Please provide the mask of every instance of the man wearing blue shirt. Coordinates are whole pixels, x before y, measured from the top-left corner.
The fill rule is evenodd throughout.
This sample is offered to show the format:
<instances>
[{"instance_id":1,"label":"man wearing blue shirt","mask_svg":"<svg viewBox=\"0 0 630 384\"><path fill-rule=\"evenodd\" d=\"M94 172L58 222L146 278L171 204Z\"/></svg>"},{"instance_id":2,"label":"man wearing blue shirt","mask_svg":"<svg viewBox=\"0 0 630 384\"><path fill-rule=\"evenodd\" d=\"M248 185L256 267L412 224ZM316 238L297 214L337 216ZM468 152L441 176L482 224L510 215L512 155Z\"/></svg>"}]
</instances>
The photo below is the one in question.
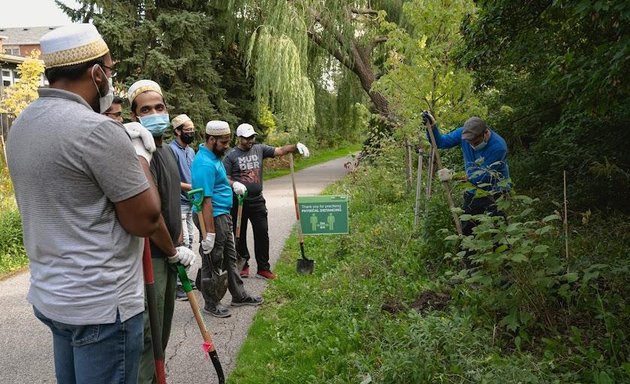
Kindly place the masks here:
<instances>
[{"instance_id":1,"label":"man wearing blue shirt","mask_svg":"<svg viewBox=\"0 0 630 384\"><path fill-rule=\"evenodd\" d=\"M185 114L180 114L171 120L175 139L168 144L176 158L180 177L180 197L183 245L192 250L193 236L194 226L192 214L192 205L188 198L187 192L191 190L191 167L195 152L189 145L194 140L195 132L194 122ZM176 299L180 301L188 301L187 296L178 277L177 282ZM196 288L193 283L193 289Z\"/></svg>"},{"instance_id":2,"label":"man wearing blue shirt","mask_svg":"<svg viewBox=\"0 0 630 384\"><path fill-rule=\"evenodd\" d=\"M473 215L487 213L494 216L498 215L505 216L502 212L498 211L496 205L496 199L502 195L509 192L512 185L510 181L509 170L507 159L507 146L505 140L497 133L489 129L485 121L478 117L471 117L460 127L443 135L439 130L435 120L428 112L423 112L423 118L428 130L432 129L437 147L442 149L451 148L459 145L462 149L467 182L471 183L474 188L467 190L464 194L464 213ZM463 235L471 235L476 224L474 221L463 221L462 225ZM438 175L441 181L449 181L453 177L450 170L444 168L438 171ZM488 193L478 193L479 189Z\"/></svg>"},{"instance_id":3,"label":"man wearing blue shirt","mask_svg":"<svg viewBox=\"0 0 630 384\"><path fill-rule=\"evenodd\" d=\"M231 306L260 305L263 301L261 297L250 296L245 290L237 266L237 255L234 241L230 211L232 207L232 189L236 194L243 195L246 191L246 187L242 183L229 181L224 167L221 158L229 147L231 132L227 122L214 120L207 123L206 127L205 144L200 145L199 150L192 163L192 189L203 188L202 212L207 236L201 238L202 263L201 272L201 291L205 302L204 311L216 317L230 317L229 310L224 306L209 291L215 287L206 287L206 281L211 281L210 276L219 275L225 270L227 272L228 288L232 296Z\"/></svg>"}]
</instances>

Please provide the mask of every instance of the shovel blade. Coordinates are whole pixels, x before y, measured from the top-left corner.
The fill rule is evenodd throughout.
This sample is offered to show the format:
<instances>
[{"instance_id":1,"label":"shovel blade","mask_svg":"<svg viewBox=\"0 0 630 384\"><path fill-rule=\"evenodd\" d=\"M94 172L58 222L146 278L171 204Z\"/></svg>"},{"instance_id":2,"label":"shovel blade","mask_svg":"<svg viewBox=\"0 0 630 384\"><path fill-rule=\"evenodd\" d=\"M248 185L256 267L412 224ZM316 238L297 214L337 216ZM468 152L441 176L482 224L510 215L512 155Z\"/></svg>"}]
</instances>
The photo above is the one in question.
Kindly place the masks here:
<instances>
[{"instance_id":1,"label":"shovel blade","mask_svg":"<svg viewBox=\"0 0 630 384\"><path fill-rule=\"evenodd\" d=\"M314 262L313 260L305 259L298 259L297 262L297 272L301 274L312 274L314 269Z\"/></svg>"},{"instance_id":2,"label":"shovel blade","mask_svg":"<svg viewBox=\"0 0 630 384\"><path fill-rule=\"evenodd\" d=\"M202 292L205 292L215 303L219 303L222 300L226 293L228 288L228 284L227 273L219 275L213 271L210 278L205 278L201 279L201 286Z\"/></svg>"}]
</instances>

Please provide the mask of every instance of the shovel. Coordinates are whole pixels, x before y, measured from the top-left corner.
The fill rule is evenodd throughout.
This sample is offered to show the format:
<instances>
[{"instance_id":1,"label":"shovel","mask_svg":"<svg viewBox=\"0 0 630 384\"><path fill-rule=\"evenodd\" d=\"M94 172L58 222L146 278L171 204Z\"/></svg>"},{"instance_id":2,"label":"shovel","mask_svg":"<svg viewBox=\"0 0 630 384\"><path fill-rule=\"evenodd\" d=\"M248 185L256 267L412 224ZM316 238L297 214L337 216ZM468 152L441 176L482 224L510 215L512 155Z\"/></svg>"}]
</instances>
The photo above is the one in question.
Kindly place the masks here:
<instances>
[{"instance_id":1,"label":"shovel","mask_svg":"<svg viewBox=\"0 0 630 384\"><path fill-rule=\"evenodd\" d=\"M204 340L203 349L209 356L215 369L219 383L224 384L225 380L224 372L210 334L207 329L202 316L200 312L196 297L193 292L191 283L188 278L185 268L180 264L177 265L178 273L182 286L187 295L194 316Z\"/></svg>"},{"instance_id":2,"label":"shovel","mask_svg":"<svg viewBox=\"0 0 630 384\"><path fill-rule=\"evenodd\" d=\"M238 247L240 236L242 217L242 215L244 200L247 196L247 191L242 195L237 195L238 202L237 217L236 221L235 238L235 245ZM242 270L246 262L246 260L238 254L237 265L237 270L240 271Z\"/></svg>"},{"instance_id":3,"label":"shovel","mask_svg":"<svg viewBox=\"0 0 630 384\"><path fill-rule=\"evenodd\" d=\"M291 152L289 155L290 167L293 191L294 199L295 213L296 211L297 227L298 235L300 244L301 258L297 260L297 272L303 274L312 274L314 269L314 261L310 259L306 258L304 248L304 239L301 227L296 187L295 181L294 168L293 154Z\"/></svg>"},{"instance_id":4,"label":"shovel","mask_svg":"<svg viewBox=\"0 0 630 384\"><path fill-rule=\"evenodd\" d=\"M157 295L155 288L154 281L153 267L149 239L145 237L144 242L143 256L142 261L145 286L145 291L147 302L151 335L151 340L154 358L156 380L158 384L166 384L164 353L162 346L162 341L160 317L158 312Z\"/></svg>"},{"instance_id":5,"label":"shovel","mask_svg":"<svg viewBox=\"0 0 630 384\"><path fill-rule=\"evenodd\" d=\"M220 266L213 266L211 255L206 255L200 252L201 256L210 264L210 277L203 278L200 282L200 288L212 298L214 302L219 303L226 294L228 287L228 279L227 271L223 270ZM202 208L204 196L203 189L199 188L189 191L188 194L189 198L196 210L202 237L200 238L205 240L206 234L206 230Z\"/></svg>"}]
</instances>

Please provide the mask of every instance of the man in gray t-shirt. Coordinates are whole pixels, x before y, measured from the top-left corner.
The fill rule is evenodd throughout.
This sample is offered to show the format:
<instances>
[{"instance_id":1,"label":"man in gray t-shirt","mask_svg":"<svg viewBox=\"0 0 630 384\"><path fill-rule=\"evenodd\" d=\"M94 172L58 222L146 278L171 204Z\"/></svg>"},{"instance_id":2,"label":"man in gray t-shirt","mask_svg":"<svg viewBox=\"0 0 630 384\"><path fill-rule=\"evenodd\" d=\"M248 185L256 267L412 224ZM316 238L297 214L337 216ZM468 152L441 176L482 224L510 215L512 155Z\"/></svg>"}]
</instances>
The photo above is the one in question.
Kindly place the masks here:
<instances>
[{"instance_id":1,"label":"man in gray t-shirt","mask_svg":"<svg viewBox=\"0 0 630 384\"><path fill-rule=\"evenodd\" d=\"M112 61L107 47L94 26L86 23L57 28L42 37L41 46L50 88L39 89L39 98L25 109L12 125L7 142L8 164L22 221L25 248L29 258L31 279L27 298L34 308L35 315L52 330L56 378L59 383L134 382L139 363L144 303L141 265L142 237L151 235L157 228L160 209L156 189L147 181L148 163L138 159L128 135L121 124L99 114L108 108L110 103Z\"/></svg>"},{"instance_id":2,"label":"man in gray t-shirt","mask_svg":"<svg viewBox=\"0 0 630 384\"><path fill-rule=\"evenodd\" d=\"M231 181L238 181L246 186L248 194L243 203L242 217L239 241L237 245L237 252L246 262L240 273L242 277L249 277L249 265L248 261L250 257L246 241L247 221L251 222L254 236L255 257L257 262L257 277L265 279L275 279L276 275L271 270L269 262L269 243L267 210L264 197L262 196L263 184L263 158L281 156L288 153L299 153L306 157L310 156L308 149L303 143L292 144L279 147L274 147L263 144L255 144L256 132L250 124L240 124L236 132L238 142L236 147L225 155L223 161L228 177ZM238 207L237 195L233 194L234 199L231 213L233 218L234 230L236 230L236 218Z\"/></svg>"}]
</instances>

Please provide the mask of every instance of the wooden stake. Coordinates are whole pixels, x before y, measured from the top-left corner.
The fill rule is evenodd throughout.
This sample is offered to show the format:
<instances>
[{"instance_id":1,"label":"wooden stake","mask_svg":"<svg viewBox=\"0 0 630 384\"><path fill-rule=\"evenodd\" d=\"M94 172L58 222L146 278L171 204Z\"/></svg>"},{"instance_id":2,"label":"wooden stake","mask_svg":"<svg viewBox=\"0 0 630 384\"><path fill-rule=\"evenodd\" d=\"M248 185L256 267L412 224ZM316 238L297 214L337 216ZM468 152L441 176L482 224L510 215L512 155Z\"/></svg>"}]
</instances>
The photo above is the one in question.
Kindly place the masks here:
<instances>
[{"instance_id":1,"label":"wooden stake","mask_svg":"<svg viewBox=\"0 0 630 384\"><path fill-rule=\"evenodd\" d=\"M416 230L419 219L420 213L420 202L422 189L422 185L423 151L422 147L419 143L418 152L418 163L417 174L416 193L416 197L414 213L415 213L413 229Z\"/></svg>"},{"instance_id":2,"label":"wooden stake","mask_svg":"<svg viewBox=\"0 0 630 384\"><path fill-rule=\"evenodd\" d=\"M442 185L444 189L449 207L451 211L452 215L458 234L461 235L463 234L461 223L457 214L453 210L455 206L452 196L450 186L448 182L444 181ZM432 145L435 150L436 162L439 170L443 168L435 139L432 128L428 128L429 135Z\"/></svg>"},{"instance_id":3,"label":"wooden stake","mask_svg":"<svg viewBox=\"0 0 630 384\"><path fill-rule=\"evenodd\" d=\"M563 222L565 238L565 254L567 266L567 274L569 271L569 249L568 232L568 228L567 195L567 190L566 169L563 172L563 179L564 201L564 218Z\"/></svg>"},{"instance_id":4,"label":"wooden stake","mask_svg":"<svg viewBox=\"0 0 630 384\"><path fill-rule=\"evenodd\" d=\"M410 149L409 140L405 137L404 143L405 149L404 153L405 171L405 183L406 193L409 193L411 190L412 170Z\"/></svg>"}]
</instances>

